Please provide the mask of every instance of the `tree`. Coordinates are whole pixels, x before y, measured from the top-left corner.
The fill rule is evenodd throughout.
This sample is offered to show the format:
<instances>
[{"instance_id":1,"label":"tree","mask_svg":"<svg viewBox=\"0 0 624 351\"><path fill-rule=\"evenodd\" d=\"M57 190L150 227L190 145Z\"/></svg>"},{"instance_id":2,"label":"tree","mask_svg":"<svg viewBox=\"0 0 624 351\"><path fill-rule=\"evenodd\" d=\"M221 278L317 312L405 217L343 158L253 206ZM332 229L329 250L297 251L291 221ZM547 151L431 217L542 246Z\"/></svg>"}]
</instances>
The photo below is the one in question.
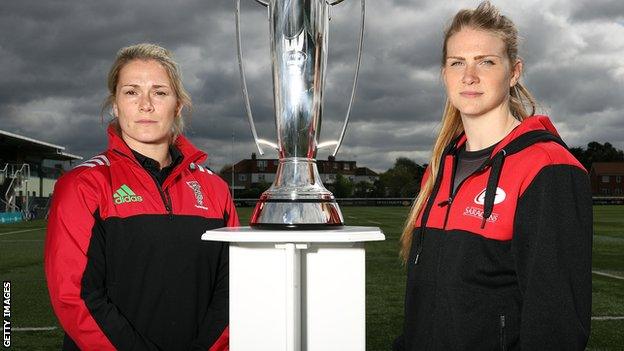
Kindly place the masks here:
<instances>
[{"instance_id":1,"label":"tree","mask_svg":"<svg viewBox=\"0 0 624 351\"><path fill-rule=\"evenodd\" d=\"M613 147L613 145L608 142L601 144L595 141L588 143L586 150L581 147L574 147L570 149L571 152L588 171L591 167L592 163L597 162L613 162L624 161L624 152Z\"/></svg>"},{"instance_id":2,"label":"tree","mask_svg":"<svg viewBox=\"0 0 624 351\"><path fill-rule=\"evenodd\" d=\"M393 167L380 175L380 181L383 185L385 192L384 196L393 197L414 197L420 189L420 183L424 172L424 168L408 158L402 157L397 158Z\"/></svg>"},{"instance_id":3,"label":"tree","mask_svg":"<svg viewBox=\"0 0 624 351\"><path fill-rule=\"evenodd\" d=\"M219 174L223 175L224 173L229 172L227 173L231 172L232 164L226 164L220 169Z\"/></svg>"},{"instance_id":4,"label":"tree","mask_svg":"<svg viewBox=\"0 0 624 351\"><path fill-rule=\"evenodd\" d=\"M375 185L365 181L360 181L354 185L354 189L353 193L354 197L361 198L372 197L374 193L375 189Z\"/></svg>"},{"instance_id":5,"label":"tree","mask_svg":"<svg viewBox=\"0 0 624 351\"><path fill-rule=\"evenodd\" d=\"M353 191L353 184L351 180L345 177L340 174L337 174L335 181L333 185L334 190L333 193L336 198L346 198L350 197Z\"/></svg>"},{"instance_id":6,"label":"tree","mask_svg":"<svg viewBox=\"0 0 624 351\"><path fill-rule=\"evenodd\" d=\"M233 184L229 184L232 182L232 165L230 164L226 164L220 169L219 173L220 177L227 182L230 186Z\"/></svg>"},{"instance_id":7,"label":"tree","mask_svg":"<svg viewBox=\"0 0 624 351\"><path fill-rule=\"evenodd\" d=\"M249 189L239 190L237 194L237 198L241 198L258 199L262 193L268 189L271 185L271 184L265 181L261 181L261 182L253 184Z\"/></svg>"}]
</instances>

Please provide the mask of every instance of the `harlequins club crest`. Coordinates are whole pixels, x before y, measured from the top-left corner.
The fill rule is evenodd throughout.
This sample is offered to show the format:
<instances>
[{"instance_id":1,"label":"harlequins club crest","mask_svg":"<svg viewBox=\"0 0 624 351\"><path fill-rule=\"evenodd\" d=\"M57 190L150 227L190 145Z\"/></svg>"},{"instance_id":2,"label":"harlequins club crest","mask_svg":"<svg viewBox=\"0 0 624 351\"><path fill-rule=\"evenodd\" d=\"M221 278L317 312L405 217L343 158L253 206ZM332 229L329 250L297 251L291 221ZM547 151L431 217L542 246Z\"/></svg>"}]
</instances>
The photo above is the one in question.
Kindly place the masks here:
<instances>
[{"instance_id":1,"label":"harlequins club crest","mask_svg":"<svg viewBox=\"0 0 624 351\"><path fill-rule=\"evenodd\" d=\"M193 191L196 199L196 203L195 207L202 209L207 210L208 208L204 206L203 199L203 195L201 191L201 187L198 181L188 181L187 184Z\"/></svg>"}]
</instances>

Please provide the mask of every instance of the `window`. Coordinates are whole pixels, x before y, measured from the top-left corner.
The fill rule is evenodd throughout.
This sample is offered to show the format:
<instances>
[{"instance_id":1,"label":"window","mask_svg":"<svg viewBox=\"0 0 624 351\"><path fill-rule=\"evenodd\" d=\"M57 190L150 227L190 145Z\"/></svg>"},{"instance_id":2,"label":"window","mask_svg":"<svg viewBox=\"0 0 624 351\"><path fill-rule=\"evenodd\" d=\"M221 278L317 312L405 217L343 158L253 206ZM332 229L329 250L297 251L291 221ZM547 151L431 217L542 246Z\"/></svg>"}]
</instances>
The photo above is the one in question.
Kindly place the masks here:
<instances>
[{"instance_id":1,"label":"window","mask_svg":"<svg viewBox=\"0 0 624 351\"><path fill-rule=\"evenodd\" d=\"M239 181L246 181L246 174L239 174Z\"/></svg>"},{"instance_id":2,"label":"window","mask_svg":"<svg viewBox=\"0 0 624 351\"><path fill-rule=\"evenodd\" d=\"M620 176L616 176L616 183L621 183L622 177Z\"/></svg>"},{"instance_id":3,"label":"window","mask_svg":"<svg viewBox=\"0 0 624 351\"><path fill-rule=\"evenodd\" d=\"M609 189L607 188L601 188L600 190L603 195L609 195Z\"/></svg>"},{"instance_id":4,"label":"window","mask_svg":"<svg viewBox=\"0 0 624 351\"><path fill-rule=\"evenodd\" d=\"M614 195L621 195L622 193L622 189L620 188L615 188L614 191Z\"/></svg>"},{"instance_id":5,"label":"window","mask_svg":"<svg viewBox=\"0 0 624 351\"><path fill-rule=\"evenodd\" d=\"M602 176L601 178L601 182L604 183L609 183L609 176Z\"/></svg>"},{"instance_id":6,"label":"window","mask_svg":"<svg viewBox=\"0 0 624 351\"><path fill-rule=\"evenodd\" d=\"M258 160L257 162L257 166L259 169L263 169L266 168L267 164L267 161L265 160Z\"/></svg>"},{"instance_id":7,"label":"window","mask_svg":"<svg viewBox=\"0 0 624 351\"><path fill-rule=\"evenodd\" d=\"M262 181L261 182L265 181L265 174L258 174L258 181Z\"/></svg>"},{"instance_id":8,"label":"window","mask_svg":"<svg viewBox=\"0 0 624 351\"><path fill-rule=\"evenodd\" d=\"M350 170L350 165L347 163L346 162L343 166L343 169L346 170Z\"/></svg>"}]
</instances>

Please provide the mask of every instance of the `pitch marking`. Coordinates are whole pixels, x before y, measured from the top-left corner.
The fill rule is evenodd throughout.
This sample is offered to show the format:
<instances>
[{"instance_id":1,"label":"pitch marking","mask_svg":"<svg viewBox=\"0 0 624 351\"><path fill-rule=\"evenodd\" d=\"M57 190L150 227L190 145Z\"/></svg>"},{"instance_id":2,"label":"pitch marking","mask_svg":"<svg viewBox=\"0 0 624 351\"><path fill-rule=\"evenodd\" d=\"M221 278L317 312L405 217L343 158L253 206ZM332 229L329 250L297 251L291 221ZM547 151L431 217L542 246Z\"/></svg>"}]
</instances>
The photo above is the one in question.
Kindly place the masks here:
<instances>
[{"instance_id":1,"label":"pitch marking","mask_svg":"<svg viewBox=\"0 0 624 351\"><path fill-rule=\"evenodd\" d=\"M624 320L624 316L599 316L595 317L591 317L592 320L597 320L601 321L608 320Z\"/></svg>"},{"instance_id":2,"label":"pitch marking","mask_svg":"<svg viewBox=\"0 0 624 351\"><path fill-rule=\"evenodd\" d=\"M592 271L593 274L599 275L616 279L623 280L624 280L624 277L619 276L606 273L598 271Z\"/></svg>"},{"instance_id":3,"label":"pitch marking","mask_svg":"<svg viewBox=\"0 0 624 351\"><path fill-rule=\"evenodd\" d=\"M45 227L41 227L41 228L30 229L24 230L15 231L3 233L0 233L0 236L8 235L13 234L28 232L44 229L45 229Z\"/></svg>"},{"instance_id":4,"label":"pitch marking","mask_svg":"<svg viewBox=\"0 0 624 351\"><path fill-rule=\"evenodd\" d=\"M57 329L57 327L26 327L22 328L11 328L12 331L49 331Z\"/></svg>"}]
</instances>

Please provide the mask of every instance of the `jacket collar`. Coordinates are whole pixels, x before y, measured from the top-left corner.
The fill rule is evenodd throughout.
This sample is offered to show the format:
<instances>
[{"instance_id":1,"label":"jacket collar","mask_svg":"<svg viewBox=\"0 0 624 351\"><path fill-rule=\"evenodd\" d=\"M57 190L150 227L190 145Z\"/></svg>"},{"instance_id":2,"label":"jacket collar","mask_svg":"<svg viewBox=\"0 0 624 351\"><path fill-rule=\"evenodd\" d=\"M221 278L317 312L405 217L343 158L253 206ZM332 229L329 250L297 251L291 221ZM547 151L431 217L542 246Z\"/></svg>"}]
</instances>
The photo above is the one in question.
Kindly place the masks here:
<instances>
[{"instance_id":1,"label":"jacket collar","mask_svg":"<svg viewBox=\"0 0 624 351\"><path fill-rule=\"evenodd\" d=\"M561 137L547 115L535 115L526 118L506 136L502 139L492 151L491 155L494 155L507 146L507 145L520 136L528 132L536 130L546 130L558 137ZM450 150L450 153L455 153L460 147L464 145L467 139L464 132L462 132Z\"/></svg>"},{"instance_id":2,"label":"jacket collar","mask_svg":"<svg viewBox=\"0 0 624 351\"><path fill-rule=\"evenodd\" d=\"M208 155L198 149L183 135L179 135L175 140L174 144L182 154L183 158L182 163L204 163ZM108 133L109 149L120 153L134 160L135 160L132 151L129 147L117 132L113 126L109 126L107 132Z\"/></svg>"},{"instance_id":3,"label":"jacket collar","mask_svg":"<svg viewBox=\"0 0 624 351\"><path fill-rule=\"evenodd\" d=\"M165 188L184 170L190 168L190 163L195 163L199 164L204 163L207 157L207 154L201 151L191 144L189 140L181 134L175 140L174 144L182 154L183 159L171 172L161 186ZM108 126L109 150L121 154L136 164L143 169L142 165L138 162L132 153L132 151L121 137L112 126Z\"/></svg>"}]
</instances>

